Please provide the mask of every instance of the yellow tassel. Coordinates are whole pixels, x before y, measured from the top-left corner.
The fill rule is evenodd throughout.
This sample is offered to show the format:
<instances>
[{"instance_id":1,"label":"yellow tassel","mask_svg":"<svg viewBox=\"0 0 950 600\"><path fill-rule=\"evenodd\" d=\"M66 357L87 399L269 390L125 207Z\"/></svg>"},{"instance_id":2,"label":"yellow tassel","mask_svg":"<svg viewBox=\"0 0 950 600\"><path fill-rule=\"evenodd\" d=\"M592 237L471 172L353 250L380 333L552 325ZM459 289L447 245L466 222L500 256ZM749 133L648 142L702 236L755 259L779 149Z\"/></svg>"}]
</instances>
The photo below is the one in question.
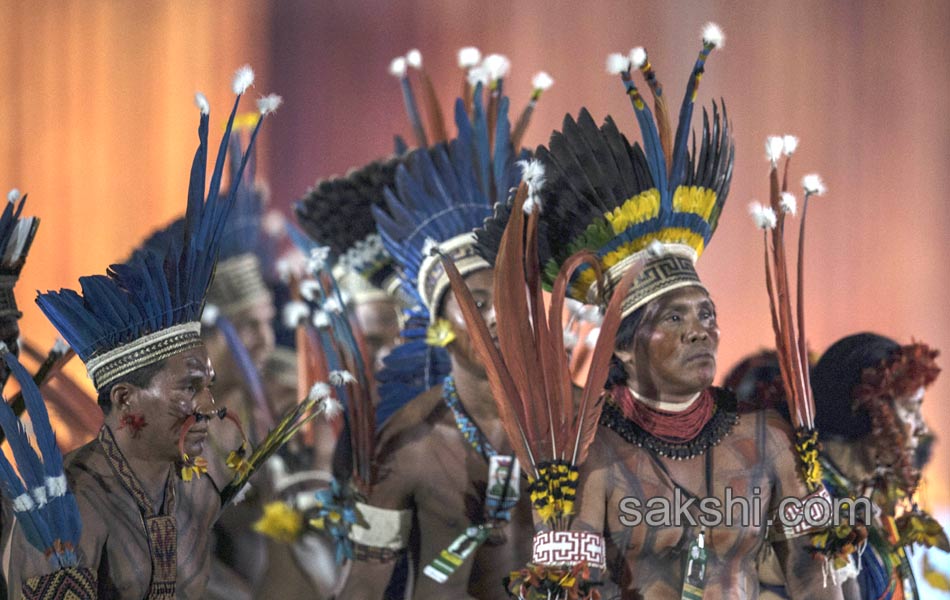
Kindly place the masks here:
<instances>
[{"instance_id":1,"label":"yellow tassel","mask_svg":"<svg viewBox=\"0 0 950 600\"><path fill-rule=\"evenodd\" d=\"M184 482L189 482L207 472L207 461L202 457L197 457L193 460L190 459L187 454L183 454L182 458L183 462L181 469L181 477Z\"/></svg>"},{"instance_id":2,"label":"yellow tassel","mask_svg":"<svg viewBox=\"0 0 950 600\"><path fill-rule=\"evenodd\" d=\"M284 502L274 501L265 505L263 515L253 526L254 530L277 541L285 543L292 543L299 538L303 530L304 523L302 514Z\"/></svg>"},{"instance_id":3,"label":"yellow tassel","mask_svg":"<svg viewBox=\"0 0 950 600\"><path fill-rule=\"evenodd\" d=\"M440 347L446 347L456 339L456 335L450 322L444 318L440 318L428 326L426 333L426 343L431 346Z\"/></svg>"}]
</instances>

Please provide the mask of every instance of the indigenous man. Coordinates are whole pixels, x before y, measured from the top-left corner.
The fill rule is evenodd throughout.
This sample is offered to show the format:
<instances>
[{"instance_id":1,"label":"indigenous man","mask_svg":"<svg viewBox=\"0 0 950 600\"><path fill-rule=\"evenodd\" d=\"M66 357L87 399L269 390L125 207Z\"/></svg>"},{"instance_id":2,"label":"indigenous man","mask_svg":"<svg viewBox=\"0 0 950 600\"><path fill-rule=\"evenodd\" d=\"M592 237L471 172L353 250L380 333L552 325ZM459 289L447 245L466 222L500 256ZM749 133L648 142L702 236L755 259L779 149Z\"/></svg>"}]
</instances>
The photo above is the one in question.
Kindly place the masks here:
<instances>
[{"instance_id":1,"label":"indigenous man","mask_svg":"<svg viewBox=\"0 0 950 600\"><path fill-rule=\"evenodd\" d=\"M816 402L822 409L816 413L816 423L822 443L821 460L827 488L836 497L870 497L875 508L874 513L862 515L867 525L867 548L853 560L861 569L842 585L846 597L858 600L887 597L920 598L906 548L917 543L950 551L946 536L937 522L918 508L916 493L920 475L916 450L929 433L921 415L921 405L926 387L933 383L940 371L934 361L938 352L919 342L902 346L890 339L873 333L862 333L845 337L831 346L820 359L813 372L812 384Z\"/></svg>"},{"instance_id":2,"label":"indigenous man","mask_svg":"<svg viewBox=\"0 0 950 600\"><path fill-rule=\"evenodd\" d=\"M454 258L487 323L494 328L492 270L475 252L474 231L490 213L494 202L505 199L518 178L507 117L507 101L492 97L486 115L480 86L476 86L471 114L460 99L456 106L457 138L413 151L397 172L395 191L387 192L386 210L374 208L378 231L404 278L403 289L420 304L408 327L412 328L420 318L428 320L427 347L420 344L421 333L408 333L407 339L416 340L394 350L380 379L383 385L379 412L385 415L395 405L404 404L386 421L377 437L377 477L370 497L356 507L360 514L373 516L368 528L354 527L350 535L357 556L340 597L365 599L382 598L397 559L410 545L415 598L506 598L500 577L524 561L533 533L530 509L517 480L510 480L506 495L495 497L487 487L500 466L506 465L510 451L491 396L484 368L476 357L459 306L438 259L427 251L434 247ZM432 359L445 348L451 360L451 375L440 382L434 375ZM494 139L494 152L476 141Z\"/></svg>"},{"instance_id":3,"label":"indigenous man","mask_svg":"<svg viewBox=\"0 0 950 600\"><path fill-rule=\"evenodd\" d=\"M382 244L370 207L384 203L383 190L395 184L395 173L399 158L377 161L348 173L345 177L332 178L318 182L295 206L298 221L309 236L318 244L329 247L336 260L333 271L341 290L347 297L347 308L359 326L369 354L363 358L378 371L382 366L382 361L397 341L400 329L398 315L403 307L398 300L399 280L394 270L393 260Z\"/></svg>"},{"instance_id":4,"label":"indigenous man","mask_svg":"<svg viewBox=\"0 0 950 600\"><path fill-rule=\"evenodd\" d=\"M209 387L215 374L200 336L200 314L217 258L222 227L234 198L218 196L224 156L218 156L208 196L204 199L209 105L201 93L195 98L201 112L198 149L192 166L184 228L173 227L133 253L127 262L111 266L107 275L81 278L82 296L70 290L41 294L36 302L84 362L97 391L105 422L96 439L66 456L66 478L77 499L84 526L76 553L91 586L102 598L203 598L210 567L210 529L222 506L215 482L201 475L212 401ZM50 589L50 562L32 546L21 528L16 528L9 581L14 598L65 597L66 589ZM226 147L239 97L254 80L249 66L238 70L233 85L237 97L223 138ZM278 106L280 98L271 95L258 101L262 116Z\"/></svg>"},{"instance_id":5,"label":"indigenous man","mask_svg":"<svg viewBox=\"0 0 950 600\"><path fill-rule=\"evenodd\" d=\"M645 142L631 146L609 117L599 129L585 109L576 121L568 115L560 132L553 133L549 147L537 150L547 178L541 208L542 260L554 273L574 251L589 248L600 262L608 295L628 268L646 260L645 269L625 296L601 425L580 474L575 528L605 534L609 584L602 597L647 598L757 597L756 553L768 537L775 548L795 597L840 597L838 588L822 588L822 565L807 552L810 539L768 523L783 496L806 497L805 483L799 478L789 427L775 412L764 411L738 416L734 395L713 387L720 333L714 303L698 278L693 264L714 233L731 179L733 148L728 123L715 106L697 138L698 154L687 150L692 106L708 54L723 40L718 27L710 24L703 33L703 47L691 75L675 135L656 75L642 48L609 58L610 69L620 74L637 115ZM571 283L571 296L580 301L596 299L599 287L597 273L589 266L580 268ZM656 99L656 122L631 78L632 65L643 71ZM737 515L731 498L748 503Z\"/></svg>"}]
</instances>

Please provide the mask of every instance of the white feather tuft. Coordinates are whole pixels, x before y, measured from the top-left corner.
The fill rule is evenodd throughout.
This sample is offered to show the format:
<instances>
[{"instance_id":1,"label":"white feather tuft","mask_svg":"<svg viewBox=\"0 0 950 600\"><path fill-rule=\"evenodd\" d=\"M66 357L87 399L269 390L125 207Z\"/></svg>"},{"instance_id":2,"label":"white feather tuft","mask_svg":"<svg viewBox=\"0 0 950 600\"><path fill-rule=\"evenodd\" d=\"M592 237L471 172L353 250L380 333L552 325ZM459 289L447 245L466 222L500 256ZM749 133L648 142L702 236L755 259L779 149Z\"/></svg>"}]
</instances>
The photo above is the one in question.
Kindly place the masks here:
<instances>
[{"instance_id":1,"label":"white feather tuft","mask_svg":"<svg viewBox=\"0 0 950 600\"><path fill-rule=\"evenodd\" d=\"M300 282L299 287L299 291L302 297L309 302L315 302L318 297L320 287L318 282L312 279L307 279Z\"/></svg>"},{"instance_id":2,"label":"white feather tuft","mask_svg":"<svg viewBox=\"0 0 950 600\"><path fill-rule=\"evenodd\" d=\"M406 75L407 67L407 62L405 57L397 57L392 60L389 66L389 73L394 76L400 78L404 77Z\"/></svg>"},{"instance_id":3,"label":"white feather tuft","mask_svg":"<svg viewBox=\"0 0 950 600\"><path fill-rule=\"evenodd\" d=\"M204 308L201 317L201 324L208 327L213 327L216 323L220 314L220 310L216 305L208 303Z\"/></svg>"},{"instance_id":4,"label":"white feather tuft","mask_svg":"<svg viewBox=\"0 0 950 600\"><path fill-rule=\"evenodd\" d=\"M307 268L309 272L316 274L326 268L326 264L330 253L330 248L327 246L320 246L312 249L307 262Z\"/></svg>"},{"instance_id":5,"label":"white feather tuft","mask_svg":"<svg viewBox=\"0 0 950 600\"><path fill-rule=\"evenodd\" d=\"M321 407L322 411L326 419L332 419L341 414L343 410L343 405L335 398L331 397L327 397L322 400Z\"/></svg>"},{"instance_id":6,"label":"white feather tuft","mask_svg":"<svg viewBox=\"0 0 950 600\"><path fill-rule=\"evenodd\" d=\"M802 178L802 185L805 191L806 195L816 195L820 196L826 193L826 188L821 178L818 174L808 174Z\"/></svg>"},{"instance_id":7,"label":"white feather tuft","mask_svg":"<svg viewBox=\"0 0 950 600\"><path fill-rule=\"evenodd\" d=\"M312 324L319 329L326 328L330 326L330 321L329 316L324 310L318 310L313 313Z\"/></svg>"},{"instance_id":8,"label":"white feather tuft","mask_svg":"<svg viewBox=\"0 0 950 600\"><path fill-rule=\"evenodd\" d=\"M329 296L324 302L322 308L326 313L341 314L343 313L343 306L340 301L334 296Z\"/></svg>"},{"instance_id":9,"label":"white feather tuft","mask_svg":"<svg viewBox=\"0 0 950 600\"><path fill-rule=\"evenodd\" d=\"M632 49L629 55L629 59L633 67L639 69L647 62L647 52L641 45Z\"/></svg>"},{"instance_id":10,"label":"white feather tuft","mask_svg":"<svg viewBox=\"0 0 950 600\"><path fill-rule=\"evenodd\" d=\"M771 164L775 166L781 157L784 149L784 139L780 136L768 136L765 144L766 150L766 155Z\"/></svg>"},{"instance_id":11,"label":"white feather tuft","mask_svg":"<svg viewBox=\"0 0 950 600\"><path fill-rule=\"evenodd\" d=\"M609 74L617 75L630 70L630 62L629 58L620 53L613 53L608 55L606 62L606 69Z\"/></svg>"},{"instance_id":12,"label":"white feather tuft","mask_svg":"<svg viewBox=\"0 0 950 600\"><path fill-rule=\"evenodd\" d=\"M248 87L252 85L254 81L254 73L252 69L249 65L244 65L235 72L232 82L232 90L234 93L239 95L244 94Z\"/></svg>"},{"instance_id":13,"label":"white feather tuft","mask_svg":"<svg viewBox=\"0 0 950 600\"><path fill-rule=\"evenodd\" d=\"M52 349L52 352L60 355L64 355L69 351L70 347L63 338L57 337L54 342Z\"/></svg>"},{"instance_id":14,"label":"white feather tuft","mask_svg":"<svg viewBox=\"0 0 950 600\"><path fill-rule=\"evenodd\" d=\"M196 92L194 98L195 104L199 109L200 113L203 115L208 115L210 112L210 106L208 101L205 95L201 92Z\"/></svg>"},{"instance_id":15,"label":"white feather tuft","mask_svg":"<svg viewBox=\"0 0 950 600\"><path fill-rule=\"evenodd\" d=\"M0 341L0 354L4 354L9 353L9 349L6 343L2 341Z\"/></svg>"},{"instance_id":16,"label":"white feather tuft","mask_svg":"<svg viewBox=\"0 0 950 600\"><path fill-rule=\"evenodd\" d=\"M330 386L324 382L315 382L308 393L308 400L315 401L329 397L332 391Z\"/></svg>"},{"instance_id":17,"label":"white feather tuft","mask_svg":"<svg viewBox=\"0 0 950 600\"><path fill-rule=\"evenodd\" d=\"M522 169L522 178L529 188L537 191L542 187L545 181L545 170L543 165L540 160L534 159L530 160L522 160L517 163Z\"/></svg>"},{"instance_id":18,"label":"white feather tuft","mask_svg":"<svg viewBox=\"0 0 950 600\"><path fill-rule=\"evenodd\" d=\"M230 504L235 506L245 501L246 498L252 488L252 484L250 482L246 482L238 491L234 496L230 503Z\"/></svg>"},{"instance_id":19,"label":"white feather tuft","mask_svg":"<svg viewBox=\"0 0 950 600\"><path fill-rule=\"evenodd\" d=\"M421 69L422 65L422 57L421 52L417 49L413 49L408 51L405 57L407 62L408 66L417 69Z\"/></svg>"},{"instance_id":20,"label":"white feather tuft","mask_svg":"<svg viewBox=\"0 0 950 600\"><path fill-rule=\"evenodd\" d=\"M328 378L330 385L337 387L343 386L347 384L356 382L356 378L347 370L334 370L329 373Z\"/></svg>"},{"instance_id":21,"label":"white feather tuft","mask_svg":"<svg viewBox=\"0 0 950 600\"><path fill-rule=\"evenodd\" d=\"M655 239L648 244L647 250L648 254L653 257L658 257L662 256L666 254L666 249L662 243L658 240Z\"/></svg>"},{"instance_id":22,"label":"white feather tuft","mask_svg":"<svg viewBox=\"0 0 950 600\"><path fill-rule=\"evenodd\" d=\"M724 47L725 39L724 31L715 23L709 22L703 27L702 36L703 43L720 49Z\"/></svg>"},{"instance_id":23,"label":"white feather tuft","mask_svg":"<svg viewBox=\"0 0 950 600\"><path fill-rule=\"evenodd\" d=\"M572 316L578 317L586 306L582 303L569 297L565 299L564 306Z\"/></svg>"},{"instance_id":24,"label":"white feather tuft","mask_svg":"<svg viewBox=\"0 0 950 600\"><path fill-rule=\"evenodd\" d=\"M294 329L302 322L310 317L310 311L309 307L305 302L299 301L289 301L283 308L282 312L283 322L286 327L290 329Z\"/></svg>"},{"instance_id":25,"label":"white feather tuft","mask_svg":"<svg viewBox=\"0 0 950 600\"><path fill-rule=\"evenodd\" d=\"M462 47L458 52L458 65L462 68L471 68L477 66L481 60L481 51L476 47L470 47Z\"/></svg>"},{"instance_id":26,"label":"white feather tuft","mask_svg":"<svg viewBox=\"0 0 950 600\"><path fill-rule=\"evenodd\" d=\"M479 84L484 86L488 84L490 79L490 75L487 69L482 66L477 66L470 68L467 74L467 80L470 86L475 87Z\"/></svg>"},{"instance_id":27,"label":"white feather tuft","mask_svg":"<svg viewBox=\"0 0 950 600\"><path fill-rule=\"evenodd\" d=\"M270 94L257 100L257 106L261 115L266 115L272 113L281 105L283 101L282 97L276 94Z\"/></svg>"},{"instance_id":28,"label":"white feather tuft","mask_svg":"<svg viewBox=\"0 0 950 600\"><path fill-rule=\"evenodd\" d=\"M524 213L528 215L533 214L536 210L540 213L541 206L541 202L539 196L535 195L529 195L522 207Z\"/></svg>"},{"instance_id":29,"label":"white feather tuft","mask_svg":"<svg viewBox=\"0 0 950 600\"><path fill-rule=\"evenodd\" d=\"M797 209L797 202L795 196L788 192L783 192L781 195L779 205L782 212L786 214L796 215Z\"/></svg>"},{"instance_id":30,"label":"white feather tuft","mask_svg":"<svg viewBox=\"0 0 950 600\"><path fill-rule=\"evenodd\" d=\"M21 193L19 189L13 188L7 193L7 198L10 203L14 203L20 199Z\"/></svg>"},{"instance_id":31,"label":"white feather tuft","mask_svg":"<svg viewBox=\"0 0 950 600\"><path fill-rule=\"evenodd\" d=\"M758 202L753 201L749 205L748 209L757 228L765 230L768 229L774 229L777 223L777 218L772 208L765 206Z\"/></svg>"},{"instance_id":32,"label":"white feather tuft","mask_svg":"<svg viewBox=\"0 0 950 600\"><path fill-rule=\"evenodd\" d=\"M783 151L786 156L791 156L796 151L799 141L797 137L793 135L787 134L783 136Z\"/></svg>"},{"instance_id":33,"label":"white feather tuft","mask_svg":"<svg viewBox=\"0 0 950 600\"><path fill-rule=\"evenodd\" d=\"M545 71L540 71L533 76L532 81L532 86L534 90L539 90L543 91L549 89L553 85L554 81L552 77Z\"/></svg>"},{"instance_id":34,"label":"white feather tuft","mask_svg":"<svg viewBox=\"0 0 950 600\"><path fill-rule=\"evenodd\" d=\"M493 54L486 56L482 64L488 73L491 82L506 77L510 70L510 61L506 56L499 54Z\"/></svg>"},{"instance_id":35,"label":"white feather tuft","mask_svg":"<svg viewBox=\"0 0 950 600\"><path fill-rule=\"evenodd\" d=\"M587 335L585 339L585 345L589 347L593 347L596 345L601 329L600 327L596 327L591 330Z\"/></svg>"},{"instance_id":36,"label":"white feather tuft","mask_svg":"<svg viewBox=\"0 0 950 600\"><path fill-rule=\"evenodd\" d=\"M35 507L35 502L29 494L30 493L26 492L12 499L12 505L14 512L20 512L20 513L32 511Z\"/></svg>"},{"instance_id":37,"label":"white feather tuft","mask_svg":"<svg viewBox=\"0 0 950 600\"><path fill-rule=\"evenodd\" d=\"M65 474L61 474L54 477L47 476L44 483L50 498L58 498L64 496L68 490L67 480Z\"/></svg>"}]
</instances>

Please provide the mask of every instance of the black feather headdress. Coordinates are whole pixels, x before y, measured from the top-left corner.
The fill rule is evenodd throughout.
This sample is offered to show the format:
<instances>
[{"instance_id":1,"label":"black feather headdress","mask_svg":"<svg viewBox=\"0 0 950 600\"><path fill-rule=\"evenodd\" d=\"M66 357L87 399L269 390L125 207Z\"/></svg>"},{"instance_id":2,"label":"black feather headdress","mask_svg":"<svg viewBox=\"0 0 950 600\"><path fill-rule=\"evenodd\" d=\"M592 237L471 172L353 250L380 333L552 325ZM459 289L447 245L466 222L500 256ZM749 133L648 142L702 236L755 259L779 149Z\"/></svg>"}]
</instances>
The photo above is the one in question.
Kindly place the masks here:
<instances>
[{"instance_id":1,"label":"black feather headdress","mask_svg":"<svg viewBox=\"0 0 950 600\"><path fill-rule=\"evenodd\" d=\"M8 194L8 202L0 215L0 317L20 318L22 314L18 309L13 291L25 262L39 224L38 217L21 217L26 200L26 194L21 198L19 190L13 189Z\"/></svg>"},{"instance_id":2,"label":"black feather headdress","mask_svg":"<svg viewBox=\"0 0 950 600\"><path fill-rule=\"evenodd\" d=\"M630 58L616 54L608 60L610 70L620 74L637 116L643 140L632 145L609 116L599 128L585 108L576 119L566 115L561 130L553 132L548 145L537 148L546 181L540 199L539 251L543 266L543 282L550 288L564 263L579 250L593 251L604 273L604 287L608 297L626 270L647 252L651 258L641 277L629 290L622 309L624 317L652 299L675 288L700 284L693 264L713 236L727 195L732 174L733 144L725 111L713 103L711 118L704 110L702 133L689 149L687 142L697 87L710 51L721 44L722 34L712 23L703 31L703 46L692 71L680 112L677 130L673 136L662 89L643 49L634 49ZM588 264L576 270L567 289L570 298L592 304L599 297L596 271ZM480 233L480 252L490 260L496 251L508 212L502 208ZM642 70L655 97L656 119L631 79L632 65Z\"/></svg>"}]
</instances>

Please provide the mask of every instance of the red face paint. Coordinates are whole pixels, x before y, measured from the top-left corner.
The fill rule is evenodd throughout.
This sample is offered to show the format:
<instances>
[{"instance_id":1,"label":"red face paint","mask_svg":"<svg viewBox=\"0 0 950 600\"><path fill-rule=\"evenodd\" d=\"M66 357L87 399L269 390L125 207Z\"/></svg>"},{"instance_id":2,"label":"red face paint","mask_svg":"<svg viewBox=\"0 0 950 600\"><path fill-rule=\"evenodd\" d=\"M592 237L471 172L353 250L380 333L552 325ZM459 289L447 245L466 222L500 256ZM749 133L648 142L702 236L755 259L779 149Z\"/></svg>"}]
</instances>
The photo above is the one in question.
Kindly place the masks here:
<instances>
[{"instance_id":1,"label":"red face paint","mask_svg":"<svg viewBox=\"0 0 950 600\"><path fill-rule=\"evenodd\" d=\"M120 419L119 429L127 428L130 432L133 439L137 439L142 429L143 429L148 425L144 416L132 413L126 413Z\"/></svg>"}]
</instances>

